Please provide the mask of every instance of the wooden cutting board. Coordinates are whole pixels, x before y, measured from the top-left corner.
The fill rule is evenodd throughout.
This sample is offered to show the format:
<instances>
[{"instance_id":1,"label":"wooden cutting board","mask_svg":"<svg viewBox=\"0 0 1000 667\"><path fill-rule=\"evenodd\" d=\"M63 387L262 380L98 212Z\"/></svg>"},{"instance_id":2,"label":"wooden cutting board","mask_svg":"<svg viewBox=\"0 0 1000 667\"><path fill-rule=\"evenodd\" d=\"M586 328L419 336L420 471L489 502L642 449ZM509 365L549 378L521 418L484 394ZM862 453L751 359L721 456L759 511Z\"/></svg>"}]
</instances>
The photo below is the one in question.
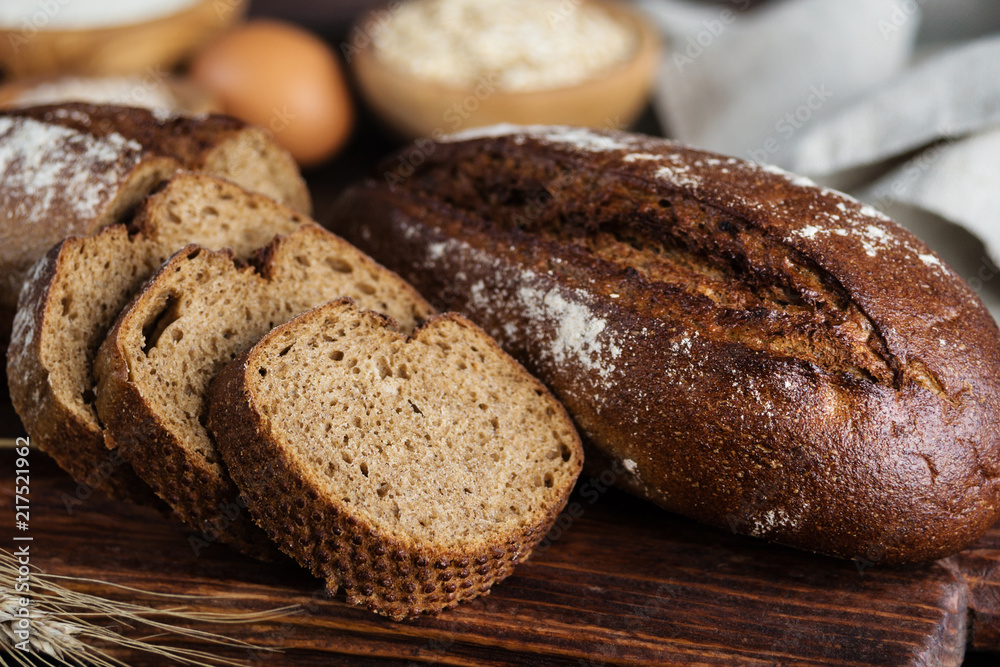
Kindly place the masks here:
<instances>
[{"instance_id":1,"label":"wooden cutting board","mask_svg":"<svg viewBox=\"0 0 1000 667\"><path fill-rule=\"evenodd\" d=\"M959 557L921 567L893 569L814 556L698 525L585 479L589 491L572 497L581 510L576 518L564 517L561 534L485 597L433 618L396 623L346 605L341 597L327 599L318 582L291 563L262 564L214 544L196 555L183 526L150 510L93 498L67 504L76 494L76 484L39 451L31 454L31 506L32 563L50 573L94 578L153 591L208 595L198 609L224 611L302 605L302 611L281 621L241 626L198 626L264 645L285 648L283 653L222 652L255 664L294 665L440 664L457 665L856 665L959 665L966 647L1000 650L1000 527ZM9 548L13 519L13 451L0 451L0 497ZM89 583L88 592L121 599L121 590ZM139 654L121 656L129 665L157 665L162 663ZM130 595L128 599L163 604Z\"/></svg>"}]
</instances>

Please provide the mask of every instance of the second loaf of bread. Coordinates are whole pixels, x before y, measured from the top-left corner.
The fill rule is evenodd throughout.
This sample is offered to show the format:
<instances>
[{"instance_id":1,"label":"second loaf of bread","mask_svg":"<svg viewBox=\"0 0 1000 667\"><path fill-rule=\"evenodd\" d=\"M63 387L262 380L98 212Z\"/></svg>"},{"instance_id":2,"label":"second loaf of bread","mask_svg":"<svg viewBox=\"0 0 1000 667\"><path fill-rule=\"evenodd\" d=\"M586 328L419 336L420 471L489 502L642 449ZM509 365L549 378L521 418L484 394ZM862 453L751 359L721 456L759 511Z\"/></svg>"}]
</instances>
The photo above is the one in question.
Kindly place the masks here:
<instances>
[{"instance_id":1,"label":"second loaf of bread","mask_svg":"<svg viewBox=\"0 0 1000 667\"><path fill-rule=\"evenodd\" d=\"M199 171L223 177L249 190L270 196L307 215L311 207L308 191L291 156L276 144L267 130L250 126L236 119L219 115L188 116L167 114L137 108L71 103L0 111L0 271L0 342L5 338L9 325L2 318L16 307L19 290L29 267L55 244L70 235L88 236L111 224L127 221L133 209L158 185L180 169Z\"/></svg>"},{"instance_id":2,"label":"second loaf of bread","mask_svg":"<svg viewBox=\"0 0 1000 667\"><path fill-rule=\"evenodd\" d=\"M506 126L479 130L425 145L390 158L380 176L347 191L335 214L341 233L409 280L439 307L459 310L490 332L560 398L592 444L623 487L664 507L699 520L789 545L837 556L887 562L919 561L947 555L971 543L1000 517L1000 340L996 326L972 290L924 244L880 213L856 201L777 170L639 135L566 128Z\"/></svg>"}]
</instances>

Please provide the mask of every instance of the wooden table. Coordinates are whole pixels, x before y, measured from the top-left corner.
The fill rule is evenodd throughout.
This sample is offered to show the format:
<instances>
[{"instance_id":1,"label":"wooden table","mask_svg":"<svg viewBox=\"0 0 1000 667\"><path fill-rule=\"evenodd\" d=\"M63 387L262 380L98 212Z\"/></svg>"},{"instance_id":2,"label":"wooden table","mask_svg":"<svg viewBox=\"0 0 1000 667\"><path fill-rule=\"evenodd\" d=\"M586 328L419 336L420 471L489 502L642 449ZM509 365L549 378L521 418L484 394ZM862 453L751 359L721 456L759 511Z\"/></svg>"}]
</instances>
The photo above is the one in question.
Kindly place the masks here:
<instances>
[{"instance_id":1,"label":"wooden table","mask_svg":"<svg viewBox=\"0 0 1000 667\"><path fill-rule=\"evenodd\" d=\"M152 510L91 498L67 508L66 497L74 498L75 484L41 452L31 455L32 562L47 572L95 578L157 592L197 593L211 596L196 608L221 612L302 604L302 612L280 621L236 627L199 626L267 646L286 648L283 654L254 653L252 664L297 665L435 664L475 665L960 665L966 646L1000 650L1000 527L959 557L922 567L892 569L818 557L701 526L609 489L592 503L578 494L574 498L585 510L550 546L521 566L489 596L433 618L396 623L346 605L341 597L327 600L319 583L291 563L262 564L215 544L195 555L184 527ZM2 504L9 518L13 489L13 453L0 452ZM87 591L122 600L121 590L88 584ZM129 665L160 664L141 655L124 655ZM224 655L247 659L247 651L227 651ZM123 599L164 604L130 594Z\"/></svg>"}]
</instances>

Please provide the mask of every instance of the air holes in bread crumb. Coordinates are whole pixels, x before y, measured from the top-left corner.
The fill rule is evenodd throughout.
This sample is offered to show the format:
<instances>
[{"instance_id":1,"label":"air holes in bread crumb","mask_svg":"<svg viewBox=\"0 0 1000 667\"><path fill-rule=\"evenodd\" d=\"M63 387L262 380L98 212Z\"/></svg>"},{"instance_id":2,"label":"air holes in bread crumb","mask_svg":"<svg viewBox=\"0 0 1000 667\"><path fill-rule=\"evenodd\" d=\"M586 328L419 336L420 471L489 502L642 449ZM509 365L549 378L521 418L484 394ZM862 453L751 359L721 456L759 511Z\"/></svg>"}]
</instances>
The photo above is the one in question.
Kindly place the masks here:
<instances>
[{"instance_id":1,"label":"air holes in bread crumb","mask_svg":"<svg viewBox=\"0 0 1000 667\"><path fill-rule=\"evenodd\" d=\"M377 490L377 494L379 498L385 498L389 491L390 487L388 483L383 482Z\"/></svg>"},{"instance_id":2,"label":"air holes in bread crumb","mask_svg":"<svg viewBox=\"0 0 1000 667\"><path fill-rule=\"evenodd\" d=\"M544 477L544 484L546 488L552 488L554 483L554 479L552 473L547 472Z\"/></svg>"},{"instance_id":3,"label":"air holes in bread crumb","mask_svg":"<svg viewBox=\"0 0 1000 667\"><path fill-rule=\"evenodd\" d=\"M359 466L360 472L367 478L369 475L369 471L368 466L366 462L362 461Z\"/></svg>"},{"instance_id":4,"label":"air holes in bread crumb","mask_svg":"<svg viewBox=\"0 0 1000 667\"><path fill-rule=\"evenodd\" d=\"M201 211L201 215L208 217L218 217L219 211L215 207L211 206L204 206Z\"/></svg>"},{"instance_id":5,"label":"air holes in bread crumb","mask_svg":"<svg viewBox=\"0 0 1000 667\"><path fill-rule=\"evenodd\" d=\"M308 257L300 255L295 257L296 262L302 266L306 267L306 268L310 267L311 263Z\"/></svg>"},{"instance_id":6,"label":"air holes in bread crumb","mask_svg":"<svg viewBox=\"0 0 1000 667\"><path fill-rule=\"evenodd\" d=\"M289 345L280 351L278 354L279 357L283 357L287 355L294 345L294 343Z\"/></svg>"},{"instance_id":7,"label":"air holes in bread crumb","mask_svg":"<svg viewBox=\"0 0 1000 667\"><path fill-rule=\"evenodd\" d=\"M353 272L354 268L350 263L340 258L325 258L325 262L329 268L336 272L347 274Z\"/></svg>"},{"instance_id":8,"label":"air holes in bread crumb","mask_svg":"<svg viewBox=\"0 0 1000 667\"><path fill-rule=\"evenodd\" d=\"M414 413L421 415L425 414L420 410L420 409L412 400L408 400L408 402L412 409Z\"/></svg>"},{"instance_id":9,"label":"air holes in bread crumb","mask_svg":"<svg viewBox=\"0 0 1000 667\"><path fill-rule=\"evenodd\" d=\"M375 294L376 290L372 285L368 283L362 282L357 285L358 290L367 295L371 295Z\"/></svg>"},{"instance_id":10,"label":"air holes in bread crumb","mask_svg":"<svg viewBox=\"0 0 1000 667\"><path fill-rule=\"evenodd\" d=\"M329 353L329 358L333 361L341 361L344 357L344 353L339 350L334 350Z\"/></svg>"},{"instance_id":11,"label":"air holes in bread crumb","mask_svg":"<svg viewBox=\"0 0 1000 667\"><path fill-rule=\"evenodd\" d=\"M167 327L179 318L179 302L176 296L171 294L157 310L153 311L142 328L143 344L142 350L144 354L148 354L158 343L160 338Z\"/></svg>"},{"instance_id":12,"label":"air holes in bread crumb","mask_svg":"<svg viewBox=\"0 0 1000 667\"><path fill-rule=\"evenodd\" d=\"M381 356L377 359L376 363L380 379L384 379L392 375L392 371L386 358Z\"/></svg>"}]
</instances>

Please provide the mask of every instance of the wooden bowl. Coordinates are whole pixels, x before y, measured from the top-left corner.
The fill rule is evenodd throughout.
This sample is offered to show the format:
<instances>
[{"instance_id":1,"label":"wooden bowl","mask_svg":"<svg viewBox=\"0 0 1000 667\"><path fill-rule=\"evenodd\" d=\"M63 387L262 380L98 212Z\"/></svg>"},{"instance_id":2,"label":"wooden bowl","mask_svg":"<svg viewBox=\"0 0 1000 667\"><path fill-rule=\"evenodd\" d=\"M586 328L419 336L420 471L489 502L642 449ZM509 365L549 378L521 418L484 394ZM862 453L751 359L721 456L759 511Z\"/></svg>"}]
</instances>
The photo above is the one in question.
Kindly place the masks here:
<instances>
[{"instance_id":1,"label":"wooden bowl","mask_svg":"<svg viewBox=\"0 0 1000 667\"><path fill-rule=\"evenodd\" d=\"M637 48L630 59L597 77L572 86L524 92L492 91L485 88L452 88L437 82L417 79L413 75L391 68L377 58L370 40L355 52L351 65L360 89L367 102L386 124L405 138L435 136L467 128L504 122L519 124L561 124L578 126L623 128L632 123L642 111L648 99L661 56L662 46L659 35L643 15L621 3L602 1L597 3L637 34ZM375 12L366 15L358 25L363 26L375 20Z\"/></svg>"},{"instance_id":2,"label":"wooden bowl","mask_svg":"<svg viewBox=\"0 0 1000 667\"><path fill-rule=\"evenodd\" d=\"M246 10L247 0L200 0L177 13L138 23L75 30L67 29L41 29L29 32L22 28L0 29L0 66L15 77L60 74L92 75L97 76L120 74L160 73L173 67L215 34L241 18Z\"/></svg>"}]
</instances>

